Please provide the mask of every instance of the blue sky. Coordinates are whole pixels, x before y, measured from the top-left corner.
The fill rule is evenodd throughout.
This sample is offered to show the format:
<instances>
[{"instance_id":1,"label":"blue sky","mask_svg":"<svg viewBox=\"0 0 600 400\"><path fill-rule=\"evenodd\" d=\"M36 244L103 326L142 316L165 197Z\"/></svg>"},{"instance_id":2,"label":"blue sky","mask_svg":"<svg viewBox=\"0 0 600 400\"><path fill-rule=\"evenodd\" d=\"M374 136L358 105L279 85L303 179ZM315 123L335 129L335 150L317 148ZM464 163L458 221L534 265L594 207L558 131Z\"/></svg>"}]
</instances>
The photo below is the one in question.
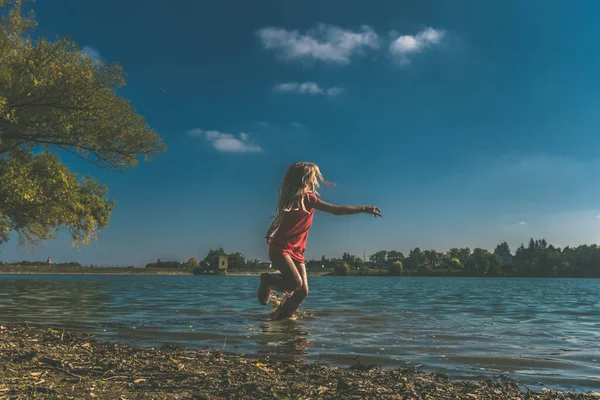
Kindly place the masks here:
<instances>
[{"instance_id":1,"label":"blue sky","mask_svg":"<svg viewBox=\"0 0 600 400\"><path fill-rule=\"evenodd\" d=\"M477 1L303 1L194 1L39 0L33 4L47 36L72 35L90 57L122 64L128 75L128 86L121 92L162 136L170 149L152 163L144 163L124 173L102 171L73 160L65 160L80 173L94 175L111 187L110 196L118 201L110 225L93 244L72 250L66 236L31 249L18 249L15 240L0 248L2 260L43 259L99 264L143 264L158 258L184 260L191 256L202 258L211 247L240 252L251 258L268 259L263 237L275 208L278 185L288 165L297 160L314 161L337 187L320 191L325 201L344 204L374 204L382 207L384 218L375 220L365 215L347 217L315 216L306 257L337 256L346 251L360 255L382 249L485 247L490 249L505 239L513 248L535 235L562 246L600 241L599 159L600 51L598 47L600 3L593 1L564 2L528 1L481 2Z\"/></svg>"}]
</instances>

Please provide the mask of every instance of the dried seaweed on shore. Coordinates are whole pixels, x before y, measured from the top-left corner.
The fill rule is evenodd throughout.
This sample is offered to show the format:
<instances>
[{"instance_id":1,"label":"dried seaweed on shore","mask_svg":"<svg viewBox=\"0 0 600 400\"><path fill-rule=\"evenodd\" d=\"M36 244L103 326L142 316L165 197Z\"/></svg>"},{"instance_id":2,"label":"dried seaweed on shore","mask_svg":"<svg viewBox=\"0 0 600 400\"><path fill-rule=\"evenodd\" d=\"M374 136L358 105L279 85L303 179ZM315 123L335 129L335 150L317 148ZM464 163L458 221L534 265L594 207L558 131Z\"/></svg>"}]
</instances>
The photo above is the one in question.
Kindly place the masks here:
<instances>
[{"instance_id":1,"label":"dried seaweed on shore","mask_svg":"<svg viewBox=\"0 0 600 400\"><path fill-rule=\"evenodd\" d=\"M268 358L225 353L221 351L192 351L173 346L151 349L99 341L90 335L59 330L18 325L14 326L0 326L0 399L277 399L531 399L600 399L600 393L581 394L549 391L536 392L520 388L516 383L501 379L480 382L462 381L453 382L443 373L425 372L408 367L391 370L373 368L359 364L347 369L299 361L285 362Z\"/></svg>"}]
</instances>

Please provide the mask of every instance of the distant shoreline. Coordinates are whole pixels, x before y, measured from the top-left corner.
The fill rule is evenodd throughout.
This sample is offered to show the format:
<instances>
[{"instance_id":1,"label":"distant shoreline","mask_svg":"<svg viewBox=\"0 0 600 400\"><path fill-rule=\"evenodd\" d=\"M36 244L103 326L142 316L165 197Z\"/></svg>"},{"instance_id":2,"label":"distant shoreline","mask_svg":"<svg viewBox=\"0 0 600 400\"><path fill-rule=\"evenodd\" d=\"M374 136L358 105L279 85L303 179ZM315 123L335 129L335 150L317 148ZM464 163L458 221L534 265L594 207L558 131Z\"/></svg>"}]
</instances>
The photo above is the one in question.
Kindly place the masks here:
<instances>
[{"instance_id":1,"label":"distant shoreline","mask_svg":"<svg viewBox=\"0 0 600 400\"><path fill-rule=\"evenodd\" d=\"M127 267L100 267L78 266L62 266L58 267L48 266L20 266L0 265L0 275L109 275L130 276L139 275L150 276L154 275L161 276L195 276L192 268L179 269L159 268ZM566 278L581 279L600 278L600 276L558 276L554 277L540 276L495 276L470 274L462 272L445 272L424 274L415 271L394 276L384 269L371 269L366 274L356 271L351 271L349 275L341 275L335 274L334 269L326 269L308 269L306 273L310 276L385 277L427 277L450 278ZM223 273L217 273L195 274L199 276L259 276L263 272L277 273L277 269L243 270L230 270Z\"/></svg>"},{"instance_id":2,"label":"distant shoreline","mask_svg":"<svg viewBox=\"0 0 600 400\"><path fill-rule=\"evenodd\" d=\"M172 269L156 269L133 267L100 267L78 266L38 266L24 265L18 266L4 265L0 267L0 274L13 275L31 275L35 274L46 275L168 275L185 276L192 275L192 269L182 269L178 270Z\"/></svg>"},{"instance_id":3,"label":"distant shoreline","mask_svg":"<svg viewBox=\"0 0 600 400\"><path fill-rule=\"evenodd\" d=\"M24 271L14 272L0 271L0 275L108 275L131 276L226 276L231 277L254 276L258 277L264 271L258 272L235 272L233 273L229 272L223 275L215 274L206 274L196 275L186 272L126 272L128 271L120 272L60 272L38 271ZM327 273L308 273L309 276L327 276Z\"/></svg>"},{"instance_id":4,"label":"distant shoreline","mask_svg":"<svg viewBox=\"0 0 600 400\"><path fill-rule=\"evenodd\" d=\"M189 268L183 269L152 268L134 267L114 267L62 266L58 267L48 266L5 266L0 266L0 275L120 275L125 276L142 275L147 276L151 275L168 276L193 276L193 269ZM267 270L229 270L223 275L210 273L197 275L200 276L258 276L262 273L267 272L276 272L276 270L269 269ZM329 270L323 271L319 270L315 271L308 270L308 275L324 275L329 273Z\"/></svg>"},{"instance_id":5,"label":"distant shoreline","mask_svg":"<svg viewBox=\"0 0 600 400\"><path fill-rule=\"evenodd\" d=\"M135 276L139 275L148 276L154 275L159 276L190 276L193 274L183 273L142 273L120 272L48 272L44 271L32 272L8 272L0 271L0 275L114 275Z\"/></svg>"}]
</instances>

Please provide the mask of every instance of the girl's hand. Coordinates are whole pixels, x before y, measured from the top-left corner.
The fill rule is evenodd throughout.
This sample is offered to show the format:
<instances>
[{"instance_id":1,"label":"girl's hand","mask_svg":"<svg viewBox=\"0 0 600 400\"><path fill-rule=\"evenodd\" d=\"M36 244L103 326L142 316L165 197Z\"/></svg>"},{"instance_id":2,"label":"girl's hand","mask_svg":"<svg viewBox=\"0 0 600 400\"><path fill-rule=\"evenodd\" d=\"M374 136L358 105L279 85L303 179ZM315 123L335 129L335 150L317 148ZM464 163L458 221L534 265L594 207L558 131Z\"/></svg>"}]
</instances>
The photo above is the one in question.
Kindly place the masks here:
<instances>
[{"instance_id":1,"label":"girl's hand","mask_svg":"<svg viewBox=\"0 0 600 400\"><path fill-rule=\"evenodd\" d=\"M382 217L380 208L375 206L363 206L363 212L374 215L375 217L380 216L378 217Z\"/></svg>"}]
</instances>

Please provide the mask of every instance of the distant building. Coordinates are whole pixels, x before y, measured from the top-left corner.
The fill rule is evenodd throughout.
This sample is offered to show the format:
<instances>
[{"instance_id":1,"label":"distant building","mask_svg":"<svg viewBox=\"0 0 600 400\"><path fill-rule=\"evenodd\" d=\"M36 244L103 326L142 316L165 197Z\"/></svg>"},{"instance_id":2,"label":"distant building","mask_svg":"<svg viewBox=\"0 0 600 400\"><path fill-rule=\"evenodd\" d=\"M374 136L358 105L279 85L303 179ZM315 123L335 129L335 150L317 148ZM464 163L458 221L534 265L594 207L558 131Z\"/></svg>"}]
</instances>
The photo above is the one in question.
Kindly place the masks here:
<instances>
[{"instance_id":1,"label":"distant building","mask_svg":"<svg viewBox=\"0 0 600 400\"><path fill-rule=\"evenodd\" d=\"M227 270L228 268L228 256L224 255L220 255L218 261L218 268L216 269L223 270Z\"/></svg>"},{"instance_id":2,"label":"distant building","mask_svg":"<svg viewBox=\"0 0 600 400\"><path fill-rule=\"evenodd\" d=\"M51 265L52 263L51 259L49 256L46 261L46 264Z\"/></svg>"}]
</instances>

